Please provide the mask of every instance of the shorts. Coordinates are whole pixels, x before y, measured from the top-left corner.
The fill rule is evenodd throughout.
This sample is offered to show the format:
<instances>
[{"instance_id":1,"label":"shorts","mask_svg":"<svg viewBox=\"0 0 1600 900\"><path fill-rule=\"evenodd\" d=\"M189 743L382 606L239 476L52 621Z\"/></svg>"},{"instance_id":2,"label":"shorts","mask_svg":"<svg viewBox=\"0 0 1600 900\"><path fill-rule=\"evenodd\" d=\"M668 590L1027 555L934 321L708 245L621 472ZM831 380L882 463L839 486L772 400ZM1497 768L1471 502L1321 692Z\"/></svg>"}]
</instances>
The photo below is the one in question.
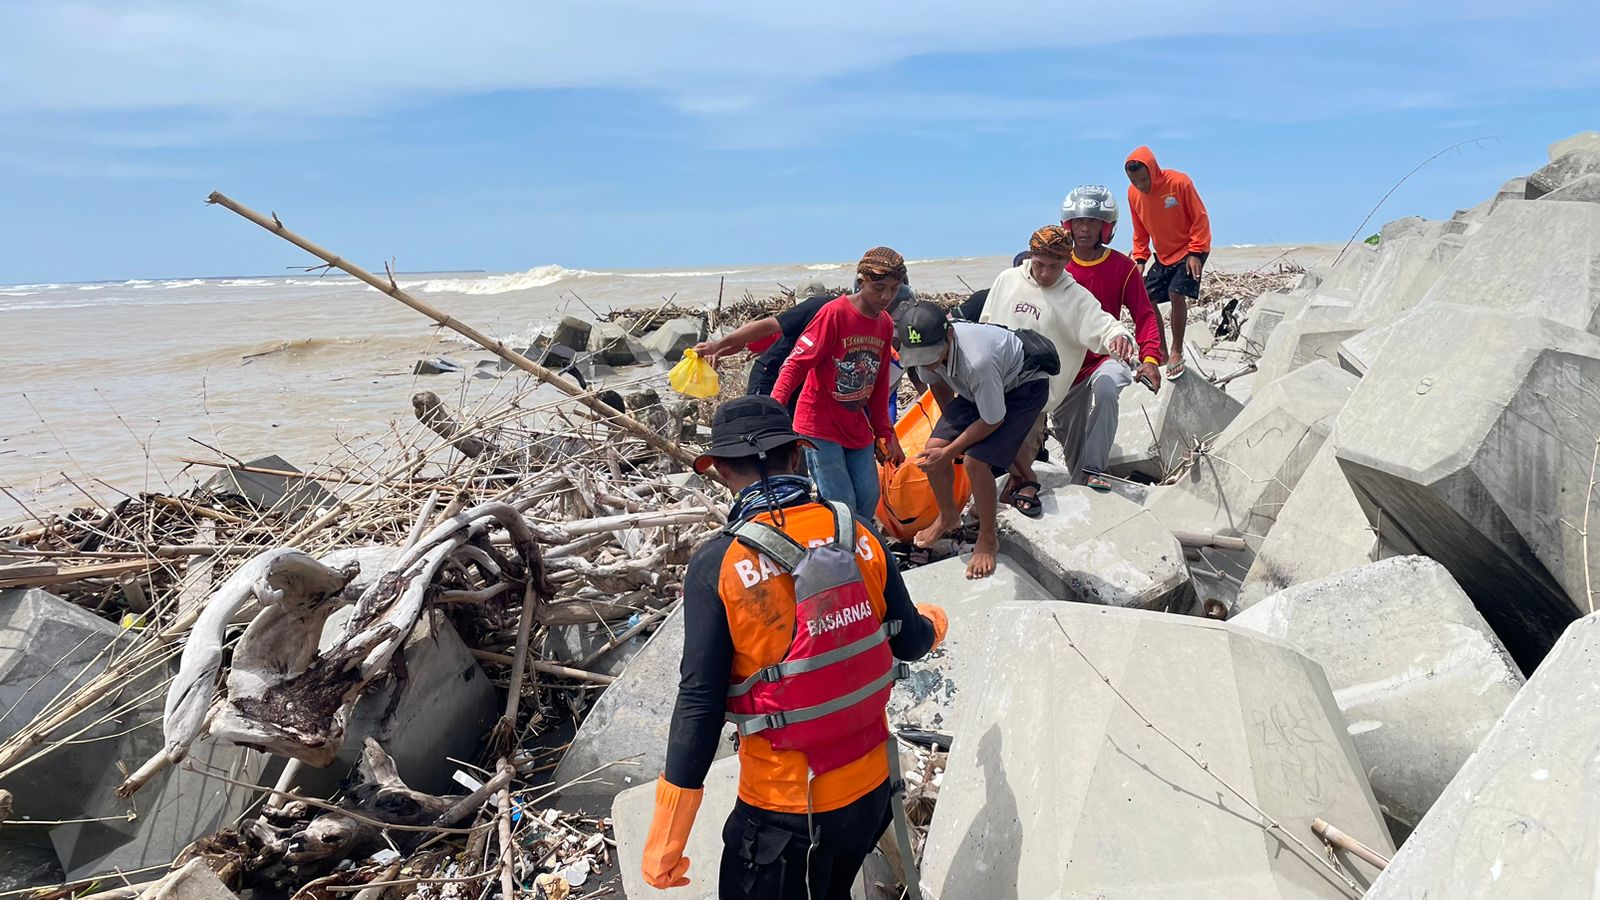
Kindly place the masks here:
<instances>
[{"instance_id":1,"label":"shorts","mask_svg":"<svg viewBox=\"0 0 1600 900\"><path fill-rule=\"evenodd\" d=\"M1151 300L1157 303L1168 303L1172 294L1197 299L1199 291L1199 280L1189 275L1186 264L1187 256L1171 266L1163 265L1159 259L1152 259L1144 277L1146 291ZM1208 253L1189 254L1198 257L1203 266L1209 255Z\"/></svg>"},{"instance_id":2,"label":"shorts","mask_svg":"<svg viewBox=\"0 0 1600 900\"><path fill-rule=\"evenodd\" d=\"M1049 378L1037 378L1017 386L1005 394L1006 415L998 427L989 435L966 450L965 454L990 465L997 477L1009 469L1048 400L1050 382ZM952 442L974 423L981 420L976 403L958 395L950 404L941 410L941 416L929 437Z\"/></svg>"}]
</instances>

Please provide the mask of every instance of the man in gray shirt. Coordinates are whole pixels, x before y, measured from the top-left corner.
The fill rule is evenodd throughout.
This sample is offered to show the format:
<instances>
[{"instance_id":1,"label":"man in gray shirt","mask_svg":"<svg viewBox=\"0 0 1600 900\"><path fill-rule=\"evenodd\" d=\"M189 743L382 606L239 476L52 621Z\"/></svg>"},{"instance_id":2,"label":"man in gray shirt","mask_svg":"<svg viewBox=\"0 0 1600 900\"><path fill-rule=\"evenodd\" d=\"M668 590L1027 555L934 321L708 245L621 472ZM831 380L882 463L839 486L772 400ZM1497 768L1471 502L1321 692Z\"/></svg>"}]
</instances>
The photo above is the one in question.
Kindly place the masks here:
<instances>
[{"instance_id":1,"label":"man in gray shirt","mask_svg":"<svg viewBox=\"0 0 1600 900\"><path fill-rule=\"evenodd\" d=\"M1049 395L1048 373L1031 368L1018 334L996 325L948 321L944 310L935 304L920 301L901 311L896 323L902 365L917 374L933 393L942 413L923 450L912 461L926 472L940 510L937 520L914 537L915 545L927 548L958 524L960 513L954 498L954 463L964 456L963 466L971 484L979 525L978 540L966 572L968 578L986 578L994 572L999 548L997 533L997 476L1021 462L1020 478L1035 482L1030 460L1017 461L1018 450Z\"/></svg>"}]
</instances>

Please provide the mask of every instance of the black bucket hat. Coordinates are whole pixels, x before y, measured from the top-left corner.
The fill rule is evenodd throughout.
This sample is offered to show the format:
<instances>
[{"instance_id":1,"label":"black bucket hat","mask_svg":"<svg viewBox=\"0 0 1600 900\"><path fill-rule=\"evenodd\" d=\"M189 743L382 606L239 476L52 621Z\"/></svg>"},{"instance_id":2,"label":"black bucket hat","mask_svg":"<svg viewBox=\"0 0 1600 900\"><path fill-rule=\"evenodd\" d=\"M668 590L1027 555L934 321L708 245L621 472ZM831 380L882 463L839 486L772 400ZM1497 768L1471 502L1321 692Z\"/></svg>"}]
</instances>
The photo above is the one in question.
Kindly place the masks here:
<instances>
[{"instance_id":1,"label":"black bucket hat","mask_svg":"<svg viewBox=\"0 0 1600 900\"><path fill-rule=\"evenodd\" d=\"M794 432L789 411L772 397L764 395L748 395L733 399L719 406L713 415L711 446L693 462L695 471L703 474L717 458L725 459L761 456L778 447L797 441L808 447L813 445Z\"/></svg>"}]
</instances>

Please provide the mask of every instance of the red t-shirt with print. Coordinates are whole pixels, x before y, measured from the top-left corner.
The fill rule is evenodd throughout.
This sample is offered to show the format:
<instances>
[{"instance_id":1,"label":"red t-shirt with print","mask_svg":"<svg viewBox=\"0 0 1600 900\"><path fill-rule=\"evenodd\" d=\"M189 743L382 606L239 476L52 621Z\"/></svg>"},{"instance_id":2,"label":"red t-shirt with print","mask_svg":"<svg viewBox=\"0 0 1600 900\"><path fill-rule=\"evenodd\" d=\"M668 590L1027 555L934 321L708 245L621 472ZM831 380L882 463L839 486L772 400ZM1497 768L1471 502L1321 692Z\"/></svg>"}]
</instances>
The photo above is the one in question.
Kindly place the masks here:
<instances>
[{"instance_id":1,"label":"red t-shirt with print","mask_svg":"<svg viewBox=\"0 0 1600 900\"><path fill-rule=\"evenodd\" d=\"M876 437L886 436L893 430L888 413L889 367L892 321L886 312L870 318L858 311L847 295L826 304L816 315L783 365L771 396L786 405L796 388L801 390L793 424L798 435L832 441L849 450L870 447Z\"/></svg>"}]
</instances>

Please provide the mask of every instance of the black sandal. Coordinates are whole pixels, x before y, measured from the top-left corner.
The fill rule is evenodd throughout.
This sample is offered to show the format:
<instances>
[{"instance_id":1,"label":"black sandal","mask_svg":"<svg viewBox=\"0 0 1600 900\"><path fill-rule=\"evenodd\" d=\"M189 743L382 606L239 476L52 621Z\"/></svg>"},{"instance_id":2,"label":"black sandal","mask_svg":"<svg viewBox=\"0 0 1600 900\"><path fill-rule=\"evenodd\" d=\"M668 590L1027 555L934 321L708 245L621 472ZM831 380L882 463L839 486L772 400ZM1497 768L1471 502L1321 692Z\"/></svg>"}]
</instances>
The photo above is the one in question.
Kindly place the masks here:
<instances>
[{"instance_id":1,"label":"black sandal","mask_svg":"<svg viewBox=\"0 0 1600 900\"><path fill-rule=\"evenodd\" d=\"M1043 514L1041 501L1037 494L1042 487L1041 483L1034 481L1022 481L1010 490L1011 495L1008 502L1024 516L1035 519L1041 518ZM1024 495L1019 492L1030 488L1034 489L1035 494L1031 496Z\"/></svg>"}]
</instances>

